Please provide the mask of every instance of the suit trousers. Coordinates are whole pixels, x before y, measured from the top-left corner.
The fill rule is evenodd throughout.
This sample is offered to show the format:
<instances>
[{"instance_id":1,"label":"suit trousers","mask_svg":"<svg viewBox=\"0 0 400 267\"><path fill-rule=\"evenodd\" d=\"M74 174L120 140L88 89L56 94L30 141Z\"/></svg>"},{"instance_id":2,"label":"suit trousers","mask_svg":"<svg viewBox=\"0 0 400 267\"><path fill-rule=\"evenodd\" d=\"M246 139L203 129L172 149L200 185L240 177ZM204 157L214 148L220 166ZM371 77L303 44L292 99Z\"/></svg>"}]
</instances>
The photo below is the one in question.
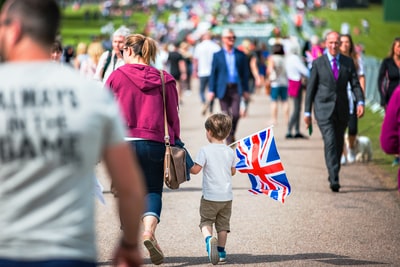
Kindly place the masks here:
<instances>
[{"instance_id":1,"label":"suit trousers","mask_svg":"<svg viewBox=\"0 0 400 267\"><path fill-rule=\"evenodd\" d=\"M350 114L348 125L348 134L351 135L357 135L358 133L358 125L357 108L357 103L354 103L354 107L353 112L354 113Z\"/></svg>"},{"instance_id":2,"label":"suit trousers","mask_svg":"<svg viewBox=\"0 0 400 267\"><path fill-rule=\"evenodd\" d=\"M343 150L344 140L344 135L347 125L348 121L344 121L338 112L335 110L332 116L326 120L318 120L317 122L323 138L324 144L324 150L326 166L328 171L329 176L329 180L331 184L338 184L339 182L340 161Z\"/></svg>"},{"instance_id":3,"label":"suit trousers","mask_svg":"<svg viewBox=\"0 0 400 267\"><path fill-rule=\"evenodd\" d=\"M232 119L232 128L230 133L226 141L228 145L233 142L235 141L235 134L238 123L240 116L240 103L241 97L239 94L238 90L237 85L233 84L234 85L228 85L226 89L226 93L222 99L219 99L221 111L224 112L229 115Z\"/></svg>"}]
</instances>

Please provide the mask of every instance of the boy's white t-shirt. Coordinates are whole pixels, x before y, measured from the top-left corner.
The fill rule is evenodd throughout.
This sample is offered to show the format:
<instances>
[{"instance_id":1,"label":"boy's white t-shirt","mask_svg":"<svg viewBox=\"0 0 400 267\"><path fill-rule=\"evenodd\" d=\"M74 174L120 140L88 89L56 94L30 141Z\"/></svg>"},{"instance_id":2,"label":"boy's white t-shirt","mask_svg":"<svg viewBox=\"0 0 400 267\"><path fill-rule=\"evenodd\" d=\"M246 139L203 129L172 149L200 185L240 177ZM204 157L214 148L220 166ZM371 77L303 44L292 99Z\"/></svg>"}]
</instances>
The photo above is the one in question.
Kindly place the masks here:
<instances>
[{"instance_id":1,"label":"boy's white t-shirt","mask_svg":"<svg viewBox=\"0 0 400 267\"><path fill-rule=\"evenodd\" d=\"M210 144L201 148L198 153L195 162L202 167L203 176L202 189L204 199L212 201L229 201L233 199L232 188L232 179L231 168L235 166L235 158L234 151L225 144Z\"/></svg>"},{"instance_id":2,"label":"boy's white t-shirt","mask_svg":"<svg viewBox=\"0 0 400 267\"><path fill-rule=\"evenodd\" d=\"M27 62L0 64L0 77L3 77L0 88L0 258L22 260L66 259L96 261L96 249L94 211L94 167L101 158L103 151L108 147L124 142L123 138L125 131L118 108L110 92L93 81L86 79L73 69L53 62L44 61L32 63Z\"/></svg>"}]
</instances>

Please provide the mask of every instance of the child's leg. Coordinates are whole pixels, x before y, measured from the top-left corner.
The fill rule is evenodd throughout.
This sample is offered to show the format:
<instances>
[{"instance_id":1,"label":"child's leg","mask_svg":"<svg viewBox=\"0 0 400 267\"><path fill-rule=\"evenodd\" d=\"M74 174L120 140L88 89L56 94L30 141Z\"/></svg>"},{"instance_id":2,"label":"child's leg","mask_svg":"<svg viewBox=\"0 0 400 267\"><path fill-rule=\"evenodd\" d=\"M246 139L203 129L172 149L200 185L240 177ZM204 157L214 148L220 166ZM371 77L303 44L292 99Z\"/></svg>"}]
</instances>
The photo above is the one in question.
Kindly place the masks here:
<instances>
[{"instance_id":1,"label":"child's leg","mask_svg":"<svg viewBox=\"0 0 400 267\"><path fill-rule=\"evenodd\" d=\"M218 242L216 238L212 236L212 225L203 225L201 229L203 236L205 239L206 246L206 250L208 254L208 257L210 261L213 265L215 265L219 262L220 258L218 250Z\"/></svg>"},{"instance_id":2,"label":"child's leg","mask_svg":"<svg viewBox=\"0 0 400 267\"><path fill-rule=\"evenodd\" d=\"M201 231L203 235L204 238L206 238L213 235L213 230L212 225L204 225L201 229Z\"/></svg>"},{"instance_id":3,"label":"child's leg","mask_svg":"<svg viewBox=\"0 0 400 267\"><path fill-rule=\"evenodd\" d=\"M219 262L226 262L226 253L225 248L227 240L228 231L221 231L219 232L218 233L218 244L217 249L219 257Z\"/></svg>"},{"instance_id":4,"label":"child's leg","mask_svg":"<svg viewBox=\"0 0 400 267\"><path fill-rule=\"evenodd\" d=\"M216 213L215 215L215 210L213 207L214 203L211 201L206 200L202 197L200 201L200 210L199 208L200 216L200 223L199 227L202 233L204 238L206 238L213 235L213 225L215 221Z\"/></svg>"},{"instance_id":5,"label":"child's leg","mask_svg":"<svg viewBox=\"0 0 400 267\"><path fill-rule=\"evenodd\" d=\"M200 214L201 220L199 225L202 233L205 240L206 248L210 262L214 265L218 263L220 259L217 247L218 245L217 237L213 237L213 227L218 209L216 206L219 203L206 200L202 197L200 205Z\"/></svg>"},{"instance_id":6,"label":"child's leg","mask_svg":"<svg viewBox=\"0 0 400 267\"><path fill-rule=\"evenodd\" d=\"M227 240L227 236L230 231L230 222L232 207L232 201L228 201L224 203L222 203L223 207L218 214L215 226L217 232L218 240L218 244L217 248L219 256L219 262L225 262L226 260L226 253L225 248Z\"/></svg>"},{"instance_id":7,"label":"child's leg","mask_svg":"<svg viewBox=\"0 0 400 267\"><path fill-rule=\"evenodd\" d=\"M222 231L218 232L218 247L223 247L224 249L226 245L228 232L226 231Z\"/></svg>"},{"instance_id":8,"label":"child's leg","mask_svg":"<svg viewBox=\"0 0 400 267\"><path fill-rule=\"evenodd\" d=\"M207 250L208 250L207 245L208 247L209 242L213 235L213 225L215 221L215 212L213 207L214 203L210 201L206 200L202 197L200 203L200 224L199 226L205 241ZM213 241L216 245L216 241L217 240Z\"/></svg>"}]
</instances>

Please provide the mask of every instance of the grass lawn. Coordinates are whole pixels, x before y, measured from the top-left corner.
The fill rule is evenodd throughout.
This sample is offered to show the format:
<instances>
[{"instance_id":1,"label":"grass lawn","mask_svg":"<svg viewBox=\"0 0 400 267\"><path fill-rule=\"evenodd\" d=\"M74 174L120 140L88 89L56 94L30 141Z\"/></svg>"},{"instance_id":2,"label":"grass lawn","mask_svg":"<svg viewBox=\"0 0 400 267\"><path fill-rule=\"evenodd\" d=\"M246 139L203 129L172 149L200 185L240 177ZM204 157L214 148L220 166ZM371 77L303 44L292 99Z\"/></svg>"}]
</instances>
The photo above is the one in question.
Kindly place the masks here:
<instances>
[{"instance_id":1,"label":"grass lawn","mask_svg":"<svg viewBox=\"0 0 400 267\"><path fill-rule=\"evenodd\" d=\"M108 36L103 36L101 32L101 28L110 22L112 22L115 30L123 24L138 33L142 33L150 15L142 12L134 12L128 19L124 20L122 16L118 17L103 18L100 14L99 5L87 5L83 5L79 10L73 10L70 6L63 10L63 18L61 28L61 33L63 45L71 45L76 46L77 43L82 42L90 43L94 37L103 37L108 39ZM95 20L92 16L87 20L84 19L84 12L89 11L91 15L95 12L99 12L99 16Z\"/></svg>"},{"instance_id":2,"label":"grass lawn","mask_svg":"<svg viewBox=\"0 0 400 267\"><path fill-rule=\"evenodd\" d=\"M355 43L362 43L365 47L366 55L382 59L388 55L393 40L400 35L400 22L385 22L383 19L383 5L373 5L371 4L369 8L345 9L334 10L328 9L323 9L311 12L309 12L308 17L315 17L327 20L327 28L334 30L339 31L343 22L349 23L353 39ZM369 22L370 28L370 32L367 36L366 34L354 35L354 29L356 27L362 29L361 24L361 19L366 18ZM323 29L318 29L317 32L320 37Z\"/></svg>"}]
</instances>

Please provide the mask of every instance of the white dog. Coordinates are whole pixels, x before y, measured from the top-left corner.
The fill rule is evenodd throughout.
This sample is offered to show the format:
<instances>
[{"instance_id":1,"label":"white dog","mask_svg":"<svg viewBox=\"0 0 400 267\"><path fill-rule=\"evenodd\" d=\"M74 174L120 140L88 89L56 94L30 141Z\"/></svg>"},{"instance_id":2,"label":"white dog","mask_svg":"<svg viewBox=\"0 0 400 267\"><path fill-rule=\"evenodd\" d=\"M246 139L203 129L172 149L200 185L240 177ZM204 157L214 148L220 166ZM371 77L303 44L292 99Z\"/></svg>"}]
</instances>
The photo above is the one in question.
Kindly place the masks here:
<instances>
[{"instance_id":1,"label":"white dog","mask_svg":"<svg viewBox=\"0 0 400 267\"><path fill-rule=\"evenodd\" d=\"M373 159L372 158L373 154L372 148L372 144L368 136L357 136L355 142L355 146L353 150L350 150L348 140L348 136L349 135L345 134L345 144L347 152L348 155L346 160L342 160L342 164L344 164L348 162L351 163L354 161L364 163L368 162Z\"/></svg>"},{"instance_id":2,"label":"white dog","mask_svg":"<svg viewBox=\"0 0 400 267\"><path fill-rule=\"evenodd\" d=\"M356 162L361 162L363 163L368 162L373 159L372 158L373 154L372 148L372 144L370 138L366 136L357 136L356 140L355 141L355 153L356 157L355 158Z\"/></svg>"}]
</instances>

